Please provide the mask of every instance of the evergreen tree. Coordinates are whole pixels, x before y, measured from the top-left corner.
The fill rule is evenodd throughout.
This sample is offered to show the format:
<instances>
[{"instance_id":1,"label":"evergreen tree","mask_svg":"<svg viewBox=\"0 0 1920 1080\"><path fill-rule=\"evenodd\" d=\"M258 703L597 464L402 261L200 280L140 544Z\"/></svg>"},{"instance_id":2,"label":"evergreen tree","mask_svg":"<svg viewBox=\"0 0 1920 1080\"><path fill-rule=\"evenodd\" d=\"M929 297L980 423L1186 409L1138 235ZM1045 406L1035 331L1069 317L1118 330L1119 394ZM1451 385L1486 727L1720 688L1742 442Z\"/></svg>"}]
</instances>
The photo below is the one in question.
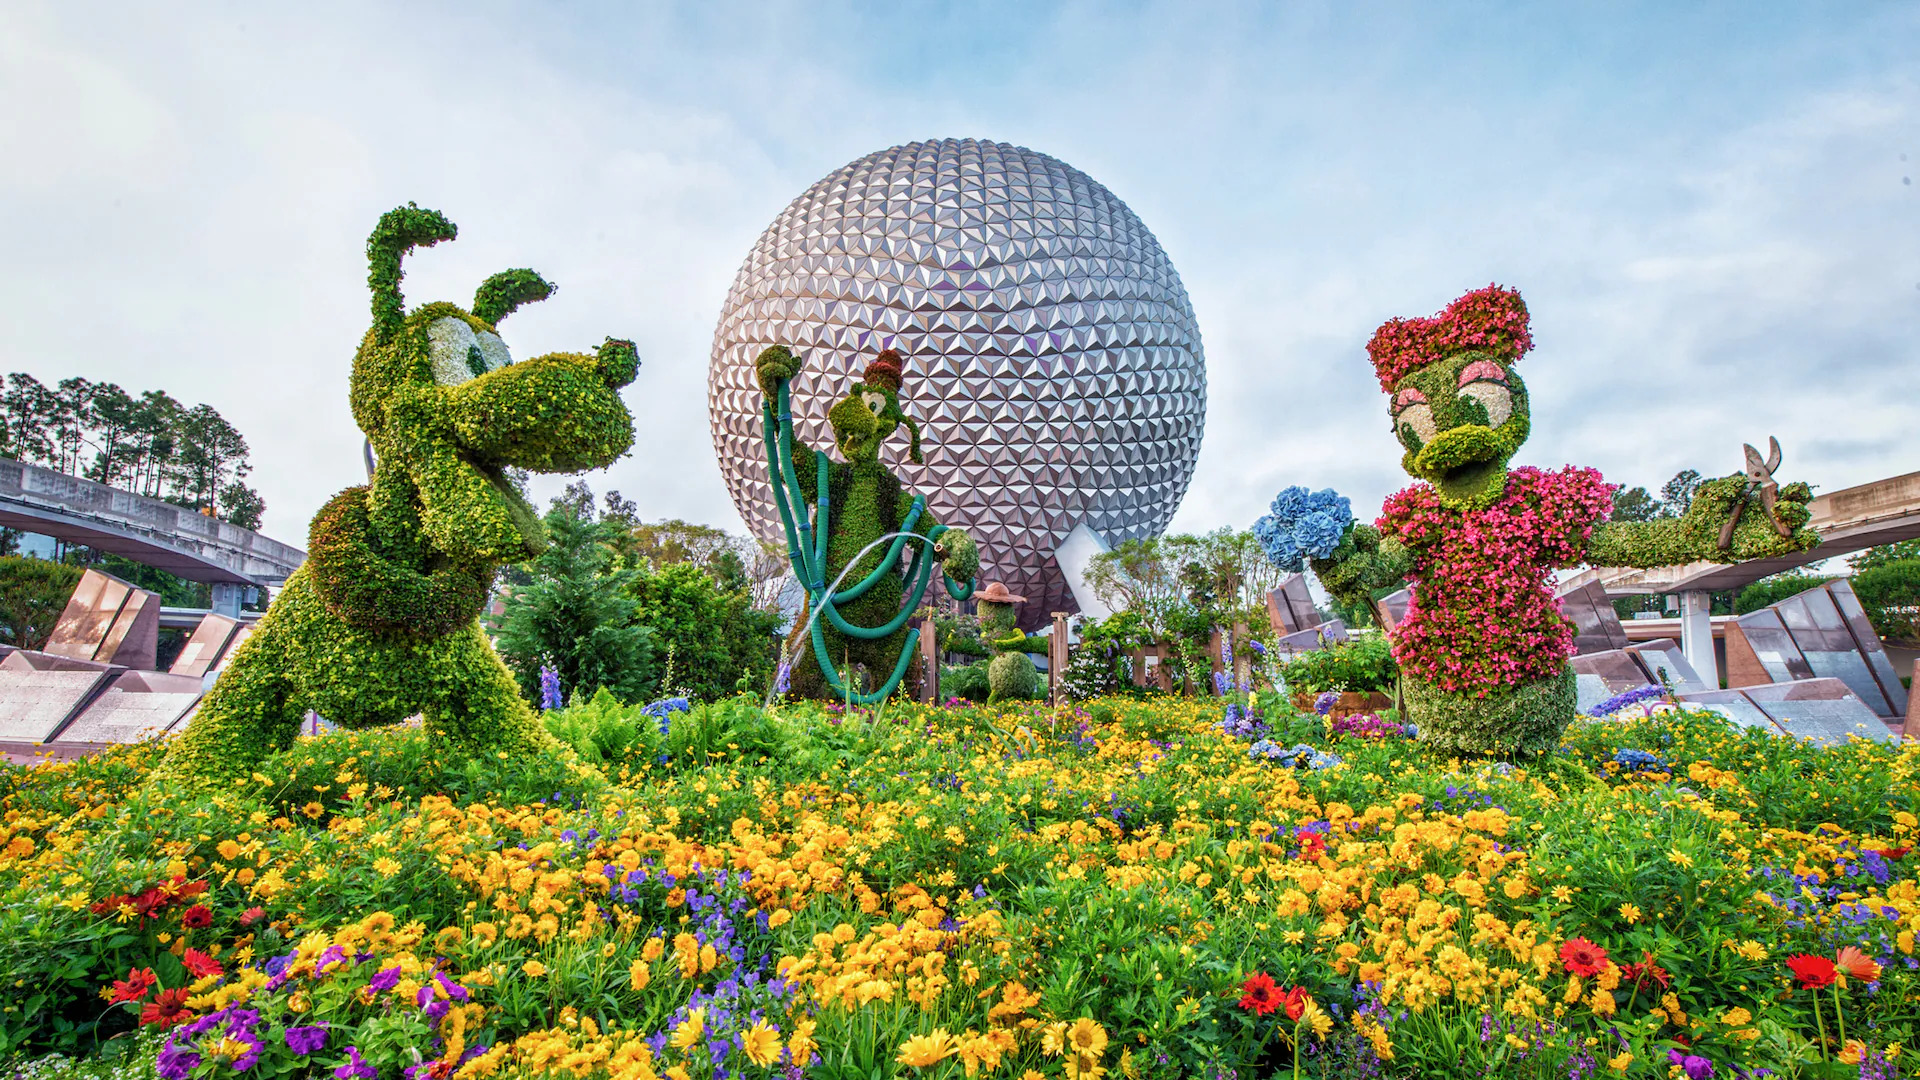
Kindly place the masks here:
<instances>
[{"instance_id":1,"label":"evergreen tree","mask_svg":"<svg viewBox=\"0 0 1920 1080\"><path fill-rule=\"evenodd\" d=\"M530 582L510 588L504 596L504 613L494 622L500 653L515 673L523 693L532 701L540 700L540 670L549 664L558 672L564 692L590 695L603 686L627 704L645 700L655 682L651 632L637 623L635 605L627 591L639 572L616 567L613 542L620 530L616 524L594 520L590 493L584 502L576 498L559 497L544 519L552 542L540 557L522 566Z\"/></svg>"}]
</instances>

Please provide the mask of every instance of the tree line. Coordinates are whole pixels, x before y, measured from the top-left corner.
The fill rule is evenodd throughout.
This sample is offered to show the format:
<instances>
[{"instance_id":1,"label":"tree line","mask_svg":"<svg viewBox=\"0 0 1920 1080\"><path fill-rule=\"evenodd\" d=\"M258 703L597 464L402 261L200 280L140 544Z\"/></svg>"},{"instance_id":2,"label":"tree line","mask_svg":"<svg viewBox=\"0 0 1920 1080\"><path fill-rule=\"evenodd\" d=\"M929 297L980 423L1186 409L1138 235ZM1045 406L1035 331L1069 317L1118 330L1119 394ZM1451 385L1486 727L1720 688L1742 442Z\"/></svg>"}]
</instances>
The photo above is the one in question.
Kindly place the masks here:
<instances>
[{"instance_id":1,"label":"tree line","mask_svg":"<svg viewBox=\"0 0 1920 1080\"><path fill-rule=\"evenodd\" d=\"M0 382L0 454L201 511L245 528L258 529L266 505L259 492L242 481L252 470L245 438L209 404L187 407L164 391L150 390L134 396L116 384L72 377L48 387L29 374L15 372Z\"/></svg>"}]
</instances>

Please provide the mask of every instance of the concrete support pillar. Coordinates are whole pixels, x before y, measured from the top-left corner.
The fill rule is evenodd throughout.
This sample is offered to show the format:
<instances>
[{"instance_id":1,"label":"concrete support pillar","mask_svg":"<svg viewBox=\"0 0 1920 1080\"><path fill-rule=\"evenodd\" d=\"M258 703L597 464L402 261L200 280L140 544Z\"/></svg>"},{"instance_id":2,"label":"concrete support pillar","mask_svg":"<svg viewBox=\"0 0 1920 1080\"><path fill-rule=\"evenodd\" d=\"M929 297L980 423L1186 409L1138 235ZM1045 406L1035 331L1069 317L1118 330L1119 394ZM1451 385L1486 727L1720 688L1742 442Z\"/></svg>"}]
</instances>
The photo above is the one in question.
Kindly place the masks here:
<instances>
[{"instance_id":1,"label":"concrete support pillar","mask_svg":"<svg viewBox=\"0 0 1920 1080\"><path fill-rule=\"evenodd\" d=\"M1717 682L1717 663L1710 614L1710 592L1693 590L1681 593L1681 643L1684 656L1697 673L1712 684Z\"/></svg>"},{"instance_id":2,"label":"concrete support pillar","mask_svg":"<svg viewBox=\"0 0 1920 1080\"><path fill-rule=\"evenodd\" d=\"M230 583L214 583L211 587L211 610L215 613L231 618L239 618L242 601L246 587L238 584Z\"/></svg>"}]
</instances>

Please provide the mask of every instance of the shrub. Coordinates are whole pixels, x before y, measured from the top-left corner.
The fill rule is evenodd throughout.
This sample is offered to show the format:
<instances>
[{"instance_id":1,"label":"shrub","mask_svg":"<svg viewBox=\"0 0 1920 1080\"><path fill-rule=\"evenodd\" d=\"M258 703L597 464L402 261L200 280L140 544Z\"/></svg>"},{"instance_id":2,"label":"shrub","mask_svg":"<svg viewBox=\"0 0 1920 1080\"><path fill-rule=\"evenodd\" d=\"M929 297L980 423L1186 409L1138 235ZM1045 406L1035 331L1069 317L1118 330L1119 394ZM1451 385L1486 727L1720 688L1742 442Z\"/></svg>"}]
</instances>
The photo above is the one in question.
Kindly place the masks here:
<instances>
[{"instance_id":1,"label":"shrub","mask_svg":"<svg viewBox=\"0 0 1920 1080\"><path fill-rule=\"evenodd\" d=\"M723 591L713 578L693 564L681 563L635 577L628 592L637 602L638 620L650 634L658 657L672 655L671 686L651 682L648 697L682 692L699 700L718 700L746 687L764 688L772 677L779 614L754 608L748 591ZM669 678L662 670L660 680Z\"/></svg>"},{"instance_id":2,"label":"shrub","mask_svg":"<svg viewBox=\"0 0 1920 1080\"><path fill-rule=\"evenodd\" d=\"M1851 584L1876 632L1885 639L1906 642L1920 641L1920 558L1907 558L1886 562L1858 572L1851 578Z\"/></svg>"},{"instance_id":3,"label":"shrub","mask_svg":"<svg viewBox=\"0 0 1920 1080\"><path fill-rule=\"evenodd\" d=\"M1734 614L1744 614L1761 609L1779 601L1821 585L1832 578L1796 570L1761 579L1743 588L1735 598Z\"/></svg>"},{"instance_id":4,"label":"shrub","mask_svg":"<svg viewBox=\"0 0 1920 1080\"><path fill-rule=\"evenodd\" d=\"M44 645L82 573L80 568L33 557L0 556L0 642L28 649L39 649Z\"/></svg>"},{"instance_id":5,"label":"shrub","mask_svg":"<svg viewBox=\"0 0 1920 1080\"><path fill-rule=\"evenodd\" d=\"M1319 693L1329 691L1356 692L1384 692L1390 690L1399 674L1389 639L1382 634L1367 634L1336 643L1317 651L1303 654L1281 666L1281 672L1289 691Z\"/></svg>"}]
</instances>

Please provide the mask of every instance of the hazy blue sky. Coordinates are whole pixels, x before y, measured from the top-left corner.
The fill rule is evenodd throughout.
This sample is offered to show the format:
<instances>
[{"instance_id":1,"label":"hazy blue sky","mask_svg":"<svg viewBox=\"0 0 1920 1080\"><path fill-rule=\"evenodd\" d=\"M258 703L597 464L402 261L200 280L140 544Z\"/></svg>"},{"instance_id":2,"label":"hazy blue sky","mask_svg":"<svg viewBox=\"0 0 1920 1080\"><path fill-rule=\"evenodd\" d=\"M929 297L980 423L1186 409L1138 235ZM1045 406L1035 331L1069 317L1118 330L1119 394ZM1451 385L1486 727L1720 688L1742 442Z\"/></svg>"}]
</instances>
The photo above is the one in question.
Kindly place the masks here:
<instances>
[{"instance_id":1,"label":"hazy blue sky","mask_svg":"<svg viewBox=\"0 0 1920 1080\"><path fill-rule=\"evenodd\" d=\"M1832 489L1920 467L1920 4L917 4L613 5L109 5L0 2L0 364L50 380L77 374L214 404L250 438L271 533L298 543L322 499L363 477L344 381L367 317L363 240L380 212L409 199L447 212L462 238L409 261L408 298L464 300L488 272L531 265L562 285L555 299L517 314L505 333L517 356L631 336L646 363L627 395L641 433L635 454L590 481L634 497L644 513L740 527L713 461L703 398L709 342L727 286L756 236L791 198L846 161L899 142L946 136L1003 139L1057 156L1106 184L1153 229L1184 278L1203 330L1211 386L1205 443L1177 529L1248 526L1281 485L1336 486L1367 516L1405 479L1363 344L1385 317L1428 314L1461 292L1496 280L1522 289L1534 314L1536 350L1523 364L1536 415L1522 463L1598 465L1611 480L1656 485L1681 467L1734 471L1741 442L1780 436L1789 477Z\"/></svg>"}]
</instances>

